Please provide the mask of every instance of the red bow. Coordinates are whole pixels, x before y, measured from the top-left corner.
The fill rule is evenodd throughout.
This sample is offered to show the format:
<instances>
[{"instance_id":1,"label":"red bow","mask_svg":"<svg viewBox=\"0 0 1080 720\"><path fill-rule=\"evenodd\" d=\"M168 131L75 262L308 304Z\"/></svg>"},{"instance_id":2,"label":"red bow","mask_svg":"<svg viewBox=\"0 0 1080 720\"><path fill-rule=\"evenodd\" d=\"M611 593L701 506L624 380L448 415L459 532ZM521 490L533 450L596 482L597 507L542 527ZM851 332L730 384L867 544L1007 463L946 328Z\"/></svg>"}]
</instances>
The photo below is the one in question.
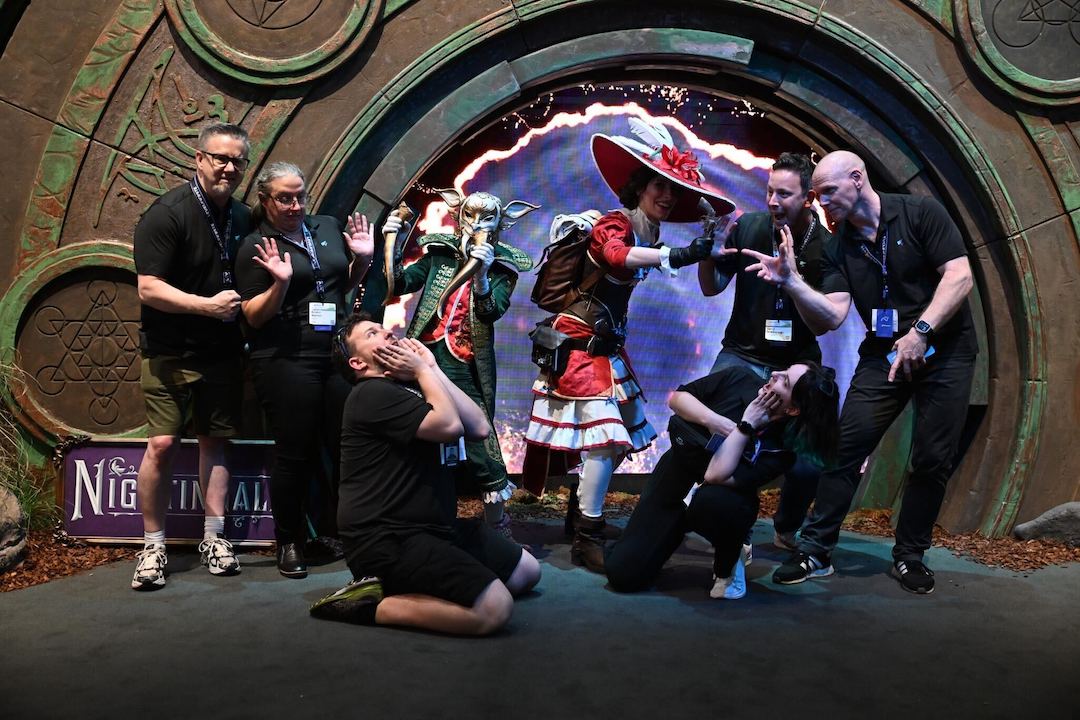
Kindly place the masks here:
<instances>
[{"instance_id":1,"label":"red bow","mask_svg":"<svg viewBox=\"0 0 1080 720\"><path fill-rule=\"evenodd\" d=\"M685 180L700 185L701 177L699 170L700 163L691 151L681 152L676 148L664 145L661 149L661 159L657 164L662 169L680 177Z\"/></svg>"}]
</instances>

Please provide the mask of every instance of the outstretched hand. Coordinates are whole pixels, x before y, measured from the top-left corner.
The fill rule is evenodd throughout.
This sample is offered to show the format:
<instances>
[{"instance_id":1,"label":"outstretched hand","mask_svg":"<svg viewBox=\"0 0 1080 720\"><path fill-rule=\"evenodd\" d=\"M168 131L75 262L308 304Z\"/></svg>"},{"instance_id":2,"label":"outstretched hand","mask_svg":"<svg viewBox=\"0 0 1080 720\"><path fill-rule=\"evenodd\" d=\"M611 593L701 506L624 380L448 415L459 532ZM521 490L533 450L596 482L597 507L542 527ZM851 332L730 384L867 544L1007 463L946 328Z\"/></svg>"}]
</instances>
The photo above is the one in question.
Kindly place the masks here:
<instances>
[{"instance_id":1,"label":"outstretched hand","mask_svg":"<svg viewBox=\"0 0 1080 720\"><path fill-rule=\"evenodd\" d=\"M347 219L345 231L343 234L346 244L355 257L365 260L370 260L374 253L374 237L367 219L363 214L356 212Z\"/></svg>"},{"instance_id":2,"label":"outstretched hand","mask_svg":"<svg viewBox=\"0 0 1080 720\"><path fill-rule=\"evenodd\" d=\"M269 273L274 282L288 285L293 273L289 252L280 255L275 238L263 236L261 245L256 243L255 247L256 253L252 260Z\"/></svg>"},{"instance_id":3,"label":"outstretched hand","mask_svg":"<svg viewBox=\"0 0 1080 720\"><path fill-rule=\"evenodd\" d=\"M789 226L782 226L781 231L782 241L779 246L779 254L775 257L754 250L746 249L725 248L722 252L726 255L740 252L753 258L755 262L745 268L745 272L755 272L759 278L769 283L780 286L787 286L796 275L793 238Z\"/></svg>"}]
</instances>

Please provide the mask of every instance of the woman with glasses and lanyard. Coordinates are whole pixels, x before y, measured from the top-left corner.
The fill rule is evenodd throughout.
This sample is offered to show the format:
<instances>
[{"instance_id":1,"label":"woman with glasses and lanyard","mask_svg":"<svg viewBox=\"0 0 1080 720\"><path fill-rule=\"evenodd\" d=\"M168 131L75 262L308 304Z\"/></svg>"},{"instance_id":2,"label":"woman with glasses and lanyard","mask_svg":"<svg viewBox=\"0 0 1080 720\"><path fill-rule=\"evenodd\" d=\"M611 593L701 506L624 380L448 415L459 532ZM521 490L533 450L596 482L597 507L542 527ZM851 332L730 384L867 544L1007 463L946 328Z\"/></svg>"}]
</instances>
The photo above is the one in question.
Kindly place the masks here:
<instances>
[{"instance_id":1,"label":"woman with glasses and lanyard","mask_svg":"<svg viewBox=\"0 0 1080 720\"><path fill-rule=\"evenodd\" d=\"M348 218L344 232L337 219L320 215L306 216L307 197L303 172L292 163L273 162L255 178L258 200L251 217L256 228L242 243L235 266L242 311L247 327L256 391L267 418L275 444L275 462L271 474L270 492L278 547L277 558L279 573L288 578L303 578L308 574L303 545L308 535L305 509L318 518L324 528L334 528L338 445L342 409L350 388L331 366L331 349L335 327L347 316L347 294L359 284L370 264L375 244L366 218L358 213ZM320 499L321 507L308 507L310 492L319 475L325 480Z\"/></svg>"}]
</instances>

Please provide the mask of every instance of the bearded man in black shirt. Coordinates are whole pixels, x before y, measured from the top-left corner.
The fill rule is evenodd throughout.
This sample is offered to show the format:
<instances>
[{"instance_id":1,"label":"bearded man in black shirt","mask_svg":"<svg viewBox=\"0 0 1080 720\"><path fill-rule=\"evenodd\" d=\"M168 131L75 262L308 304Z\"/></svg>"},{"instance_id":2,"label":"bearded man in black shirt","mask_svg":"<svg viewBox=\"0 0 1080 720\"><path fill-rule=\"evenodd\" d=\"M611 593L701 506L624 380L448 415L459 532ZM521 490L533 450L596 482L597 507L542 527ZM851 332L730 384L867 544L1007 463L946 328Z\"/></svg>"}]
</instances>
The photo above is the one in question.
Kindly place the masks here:
<instances>
[{"instance_id":1,"label":"bearded man in black shirt","mask_svg":"<svg viewBox=\"0 0 1080 720\"><path fill-rule=\"evenodd\" d=\"M933 198L875 192L861 158L842 150L823 156L813 175L813 186L836 234L824 251L821 293L810 287L795 267L791 233L787 231L778 257L744 250L758 261L746 269L785 289L809 327L819 334L840 326L853 302L869 331L859 350L860 357L842 410L836 466L822 474L811 517L802 530L797 553L772 576L774 581L785 585L833 573L830 557L859 481L859 468L908 401L913 401L915 413L911 465L897 524L891 574L911 593L926 594L934 590L934 574L923 562L955 459L968 408L977 345L968 296L974 282L963 239L945 209Z\"/></svg>"},{"instance_id":2,"label":"bearded man in black shirt","mask_svg":"<svg viewBox=\"0 0 1080 720\"><path fill-rule=\"evenodd\" d=\"M147 447L138 472L137 487L144 524L144 544L131 585L135 590L154 590L165 585L165 524L174 458L189 422L199 442L199 483L206 510L201 560L213 575L236 575L241 568L223 531L229 473L224 461L227 438L235 436L241 412L242 339L235 320L241 306L233 277L233 261L238 241L249 231L249 210L232 197L248 164L249 143L246 132L236 125L214 124L203 129L197 142L195 178L158 198L144 214L135 230L134 255L141 306L141 384L145 399L148 428Z\"/></svg>"},{"instance_id":3,"label":"bearded man in black shirt","mask_svg":"<svg viewBox=\"0 0 1080 720\"><path fill-rule=\"evenodd\" d=\"M355 385L346 403L342 425L338 527L352 575L360 579L313 605L312 615L370 623L407 626L463 635L489 635L507 623L513 608L513 597L530 589L540 580L540 568L534 557L478 519L456 519L456 489L447 467L462 460L463 440L483 440L492 431L485 412L442 373L431 351L415 339L399 339L364 313L351 317L340 330L334 359Z\"/></svg>"}]
</instances>

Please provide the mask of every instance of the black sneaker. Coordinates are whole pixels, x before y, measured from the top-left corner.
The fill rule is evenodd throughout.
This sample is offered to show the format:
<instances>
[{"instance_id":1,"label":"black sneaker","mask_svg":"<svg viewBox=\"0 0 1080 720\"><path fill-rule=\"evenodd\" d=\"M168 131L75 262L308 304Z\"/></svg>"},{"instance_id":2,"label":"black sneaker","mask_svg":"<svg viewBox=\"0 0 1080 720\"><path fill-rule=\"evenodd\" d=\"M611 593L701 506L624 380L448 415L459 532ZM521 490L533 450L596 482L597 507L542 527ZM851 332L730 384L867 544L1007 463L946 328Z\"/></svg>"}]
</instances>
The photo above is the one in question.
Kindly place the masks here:
<instances>
[{"instance_id":1,"label":"black sneaker","mask_svg":"<svg viewBox=\"0 0 1080 720\"><path fill-rule=\"evenodd\" d=\"M933 572L919 560L896 560L893 565L890 574L899 581L904 590L917 594L928 594L933 592L935 582Z\"/></svg>"},{"instance_id":2,"label":"black sneaker","mask_svg":"<svg viewBox=\"0 0 1080 720\"><path fill-rule=\"evenodd\" d=\"M803 552L797 552L775 571L772 577L773 582L779 584L797 584L809 579L830 576L834 571L828 555L820 556Z\"/></svg>"}]
</instances>

